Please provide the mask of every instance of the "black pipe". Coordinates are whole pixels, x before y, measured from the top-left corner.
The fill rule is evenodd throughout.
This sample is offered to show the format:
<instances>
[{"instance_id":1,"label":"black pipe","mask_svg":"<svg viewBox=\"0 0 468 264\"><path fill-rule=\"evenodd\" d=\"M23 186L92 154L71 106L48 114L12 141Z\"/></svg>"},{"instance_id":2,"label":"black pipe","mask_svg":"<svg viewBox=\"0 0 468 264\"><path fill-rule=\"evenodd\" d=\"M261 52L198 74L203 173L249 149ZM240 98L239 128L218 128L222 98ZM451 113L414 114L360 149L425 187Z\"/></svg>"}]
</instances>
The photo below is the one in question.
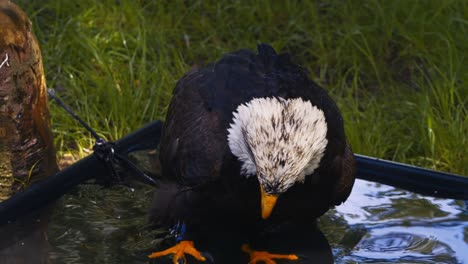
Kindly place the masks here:
<instances>
[{"instance_id":1,"label":"black pipe","mask_svg":"<svg viewBox=\"0 0 468 264\"><path fill-rule=\"evenodd\" d=\"M34 184L24 191L0 203L0 225L13 221L21 216L46 205L56 200L76 186L86 181L94 178L97 179L104 177L108 177L109 173L106 163L98 158L94 153L82 159L65 169L41 181ZM136 148L140 149L158 146L162 128L162 121L157 121L147 125L123 138L115 143L115 152L124 155Z\"/></svg>"},{"instance_id":2,"label":"black pipe","mask_svg":"<svg viewBox=\"0 0 468 264\"><path fill-rule=\"evenodd\" d=\"M468 177L437 171L395 162L365 156L356 154L355 156L357 165L357 178L380 183L400 188L417 193L435 197L462 200L468 200Z\"/></svg>"}]
</instances>

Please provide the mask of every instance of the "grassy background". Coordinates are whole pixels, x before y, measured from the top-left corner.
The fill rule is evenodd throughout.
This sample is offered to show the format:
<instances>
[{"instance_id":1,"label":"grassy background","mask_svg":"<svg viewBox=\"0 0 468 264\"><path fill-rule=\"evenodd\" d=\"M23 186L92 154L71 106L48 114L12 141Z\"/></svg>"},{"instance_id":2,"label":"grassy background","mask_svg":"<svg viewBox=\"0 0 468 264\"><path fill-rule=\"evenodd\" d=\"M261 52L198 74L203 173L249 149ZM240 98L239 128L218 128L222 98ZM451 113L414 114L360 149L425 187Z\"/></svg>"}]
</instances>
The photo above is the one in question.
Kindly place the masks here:
<instances>
[{"instance_id":1,"label":"grassy background","mask_svg":"<svg viewBox=\"0 0 468 264\"><path fill-rule=\"evenodd\" d=\"M269 42L278 50L291 53L296 62L308 68L314 80L329 90L339 105L345 118L347 133L355 152L445 171L468 175L468 103L468 68L466 58L468 51L468 2L463 0L401 1L372 0L362 1L216 1L82 0L78 1L60 0L15 0L29 15L42 49L48 87L58 87L59 95L82 117L105 138L115 140L155 119L163 119L176 81L193 66L216 60L224 53L243 48L255 48L257 43ZM60 156L69 151L78 151L81 156L94 144L87 132L55 105L51 104L54 133Z\"/></svg>"}]
</instances>

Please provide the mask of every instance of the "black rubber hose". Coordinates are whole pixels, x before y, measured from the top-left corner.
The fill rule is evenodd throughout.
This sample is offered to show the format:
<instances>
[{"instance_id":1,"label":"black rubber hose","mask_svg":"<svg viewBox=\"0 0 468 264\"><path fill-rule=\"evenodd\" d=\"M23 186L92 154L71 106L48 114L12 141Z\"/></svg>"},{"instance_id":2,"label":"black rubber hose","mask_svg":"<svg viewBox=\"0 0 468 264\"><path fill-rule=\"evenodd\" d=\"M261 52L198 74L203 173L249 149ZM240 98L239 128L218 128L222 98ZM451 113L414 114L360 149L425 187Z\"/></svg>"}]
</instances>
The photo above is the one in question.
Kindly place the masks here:
<instances>
[{"instance_id":1,"label":"black rubber hose","mask_svg":"<svg viewBox=\"0 0 468 264\"><path fill-rule=\"evenodd\" d=\"M468 200L468 177L442 172L390 161L355 154L357 166L357 178L380 183L400 188L417 193L435 197L462 200Z\"/></svg>"}]
</instances>

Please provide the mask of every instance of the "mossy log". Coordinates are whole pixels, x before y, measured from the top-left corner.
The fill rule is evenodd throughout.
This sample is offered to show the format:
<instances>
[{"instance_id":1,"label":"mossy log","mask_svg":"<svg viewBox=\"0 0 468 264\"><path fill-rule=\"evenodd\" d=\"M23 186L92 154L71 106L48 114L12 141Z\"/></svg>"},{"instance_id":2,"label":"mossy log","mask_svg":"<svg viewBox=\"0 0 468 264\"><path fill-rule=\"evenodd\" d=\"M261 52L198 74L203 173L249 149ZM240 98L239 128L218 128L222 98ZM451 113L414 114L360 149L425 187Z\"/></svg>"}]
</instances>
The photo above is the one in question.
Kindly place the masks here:
<instances>
[{"instance_id":1,"label":"mossy log","mask_svg":"<svg viewBox=\"0 0 468 264\"><path fill-rule=\"evenodd\" d=\"M32 32L32 26L31 22L23 11L13 3L7 0L0 0L0 202L21 191L34 182L58 171L51 130L45 79L40 50L37 40Z\"/></svg>"}]
</instances>

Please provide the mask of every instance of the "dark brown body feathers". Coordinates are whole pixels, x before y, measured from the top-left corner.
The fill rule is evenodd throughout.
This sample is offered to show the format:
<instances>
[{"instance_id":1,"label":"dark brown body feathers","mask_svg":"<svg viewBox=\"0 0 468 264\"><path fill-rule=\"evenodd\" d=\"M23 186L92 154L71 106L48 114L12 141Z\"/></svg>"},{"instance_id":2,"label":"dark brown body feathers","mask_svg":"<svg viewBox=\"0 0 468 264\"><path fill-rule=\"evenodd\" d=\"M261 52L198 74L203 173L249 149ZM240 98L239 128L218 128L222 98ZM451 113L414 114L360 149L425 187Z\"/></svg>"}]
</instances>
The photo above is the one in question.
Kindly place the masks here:
<instances>
[{"instance_id":1,"label":"dark brown body feathers","mask_svg":"<svg viewBox=\"0 0 468 264\"><path fill-rule=\"evenodd\" d=\"M312 221L333 206L341 203L347 199L354 182L354 159L345 137L342 118L335 104L325 91L311 80L304 69L292 63L287 55L278 55L269 45L259 45L259 55L247 50L241 50L227 55L215 63L188 73L178 82L167 115L160 150L163 180L155 195L155 202L151 217L154 221L169 227L179 221L187 222L188 228L207 226L211 228L220 227L246 229L266 223L297 222ZM260 97L304 98L323 111L328 125L327 135L328 145L319 167L312 175L307 176L304 184L297 184L279 197L278 203L269 219L265 221L260 218L260 194L258 182L255 177L247 178L240 174L241 165L237 159L230 151L227 140L228 129L237 106L241 104Z\"/></svg>"}]
</instances>

